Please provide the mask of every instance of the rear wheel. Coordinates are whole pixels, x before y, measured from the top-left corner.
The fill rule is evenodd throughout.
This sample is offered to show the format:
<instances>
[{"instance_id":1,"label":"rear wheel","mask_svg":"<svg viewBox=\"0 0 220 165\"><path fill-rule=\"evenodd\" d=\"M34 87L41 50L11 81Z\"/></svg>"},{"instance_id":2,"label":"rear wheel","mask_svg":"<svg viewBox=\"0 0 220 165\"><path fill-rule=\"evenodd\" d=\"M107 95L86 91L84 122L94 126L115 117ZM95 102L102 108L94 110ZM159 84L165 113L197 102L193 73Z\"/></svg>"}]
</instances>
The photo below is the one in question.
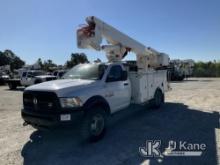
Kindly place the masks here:
<instances>
[{"instance_id":1,"label":"rear wheel","mask_svg":"<svg viewBox=\"0 0 220 165\"><path fill-rule=\"evenodd\" d=\"M180 78L179 76L179 81L183 81L185 77L184 76L183 74Z\"/></svg>"},{"instance_id":2,"label":"rear wheel","mask_svg":"<svg viewBox=\"0 0 220 165\"><path fill-rule=\"evenodd\" d=\"M100 107L96 108L93 109L95 110L89 109L91 110L90 112L88 111L85 116L80 129L81 129L81 136L83 141L87 141L94 142L99 140L103 138L106 130L106 121L107 117L106 113L104 109Z\"/></svg>"},{"instance_id":3,"label":"rear wheel","mask_svg":"<svg viewBox=\"0 0 220 165\"><path fill-rule=\"evenodd\" d=\"M156 109L160 107L164 102L164 95L161 90L157 89L154 95L154 99L153 99L151 104L153 108L157 108Z\"/></svg>"}]
</instances>

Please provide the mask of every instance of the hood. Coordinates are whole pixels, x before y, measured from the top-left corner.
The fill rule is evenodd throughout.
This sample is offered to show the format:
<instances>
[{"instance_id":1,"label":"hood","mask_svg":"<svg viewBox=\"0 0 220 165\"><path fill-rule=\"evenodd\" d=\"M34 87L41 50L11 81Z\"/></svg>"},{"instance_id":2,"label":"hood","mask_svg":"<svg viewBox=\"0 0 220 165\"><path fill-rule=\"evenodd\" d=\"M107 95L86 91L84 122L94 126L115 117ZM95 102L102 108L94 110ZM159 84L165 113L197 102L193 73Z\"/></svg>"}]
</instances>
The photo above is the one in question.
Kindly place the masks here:
<instances>
[{"instance_id":1,"label":"hood","mask_svg":"<svg viewBox=\"0 0 220 165\"><path fill-rule=\"evenodd\" d=\"M55 76L49 75L42 75L38 76L35 76L35 78L57 78Z\"/></svg>"},{"instance_id":2,"label":"hood","mask_svg":"<svg viewBox=\"0 0 220 165\"><path fill-rule=\"evenodd\" d=\"M71 88L75 88L73 89L76 90L80 88L82 88L90 84L92 84L96 81L94 80L90 80L74 79L75 80L71 79L61 79L63 80L58 80L50 81L46 82L31 86L25 89L25 90L40 91L57 91L61 89Z\"/></svg>"}]
</instances>

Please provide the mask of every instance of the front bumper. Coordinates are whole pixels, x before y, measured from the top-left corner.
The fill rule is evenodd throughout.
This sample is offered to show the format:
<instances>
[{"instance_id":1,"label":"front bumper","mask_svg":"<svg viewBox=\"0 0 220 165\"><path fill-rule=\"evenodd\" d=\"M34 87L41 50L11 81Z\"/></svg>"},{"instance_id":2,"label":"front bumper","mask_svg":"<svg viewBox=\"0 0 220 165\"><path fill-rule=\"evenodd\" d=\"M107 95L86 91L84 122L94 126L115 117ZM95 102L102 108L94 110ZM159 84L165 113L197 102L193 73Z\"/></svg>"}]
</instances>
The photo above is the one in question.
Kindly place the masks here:
<instances>
[{"instance_id":1,"label":"front bumper","mask_svg":"<svg viewBox=\"0 0 220 165\"><path fill-rule=\"evenodd\" d=\"M72 126L78 124L82 119L84 115L84 111L80 109L68 110L67 111L63 110L58 111L54 112L44 112L43 110L39 112L40 111L35 111L27 109L22 109L21 114L21 115L23 119L26 123L31 125L35 127L48 128L48 129L53 128L63 127L68 126Z\"/></svg>"}]
</instances>

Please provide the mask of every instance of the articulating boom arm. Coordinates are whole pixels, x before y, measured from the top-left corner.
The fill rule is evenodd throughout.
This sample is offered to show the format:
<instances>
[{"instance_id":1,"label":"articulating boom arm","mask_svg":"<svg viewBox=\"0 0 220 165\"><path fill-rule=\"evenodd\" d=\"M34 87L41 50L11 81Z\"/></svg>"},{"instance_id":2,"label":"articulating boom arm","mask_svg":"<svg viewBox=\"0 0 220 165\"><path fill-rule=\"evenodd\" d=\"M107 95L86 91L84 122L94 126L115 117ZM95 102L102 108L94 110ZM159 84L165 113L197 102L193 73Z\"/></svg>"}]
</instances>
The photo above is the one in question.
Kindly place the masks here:
<instances>
[{"instance_id":1,"label":"articulating boom arm","mask_svg":"<svg viewBox=\"0 0 220 165\"><path fill-rule=\"evenodd\" d=\"M106 56L110 62L115 61L119 61L123 59L127 54L130 50L136 54L138 68L141 69L147 70L149 68L154 68L168 66L169 62L169 58L166 54L158 52L150 47L146 47L142 44L123 33L119 31L113 27L109 25L97 18L93 16L86 18L87 25L77 30L77 46L80 48L91 48L99 51L102 50L106 52ZM101 45L103 39L106 39L108 45Z\"/></svg>"}]
</instances>

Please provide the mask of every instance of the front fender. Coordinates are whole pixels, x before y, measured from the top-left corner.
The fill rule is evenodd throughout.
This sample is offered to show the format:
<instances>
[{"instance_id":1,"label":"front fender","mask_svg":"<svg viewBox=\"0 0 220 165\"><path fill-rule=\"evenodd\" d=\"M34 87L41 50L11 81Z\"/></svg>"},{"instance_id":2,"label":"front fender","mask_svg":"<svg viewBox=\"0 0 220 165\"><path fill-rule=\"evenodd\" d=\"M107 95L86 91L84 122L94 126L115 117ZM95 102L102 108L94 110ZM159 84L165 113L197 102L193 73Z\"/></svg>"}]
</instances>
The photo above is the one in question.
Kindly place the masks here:
<instances>
[{"instance_id":1,"label":"front fender","mask_svg":"<svg viewBox=\"0 0 220 165\"><path fill-rule=\"evenodd\" d=\"M88 99L87 100L84 104L83 106L86 111L91 110L92 107L100 106L104 108L109 115L111 112L110 107L107 101L104 97L97 95L95 96L93 96Z\"/></svg>"}]
</instances>

